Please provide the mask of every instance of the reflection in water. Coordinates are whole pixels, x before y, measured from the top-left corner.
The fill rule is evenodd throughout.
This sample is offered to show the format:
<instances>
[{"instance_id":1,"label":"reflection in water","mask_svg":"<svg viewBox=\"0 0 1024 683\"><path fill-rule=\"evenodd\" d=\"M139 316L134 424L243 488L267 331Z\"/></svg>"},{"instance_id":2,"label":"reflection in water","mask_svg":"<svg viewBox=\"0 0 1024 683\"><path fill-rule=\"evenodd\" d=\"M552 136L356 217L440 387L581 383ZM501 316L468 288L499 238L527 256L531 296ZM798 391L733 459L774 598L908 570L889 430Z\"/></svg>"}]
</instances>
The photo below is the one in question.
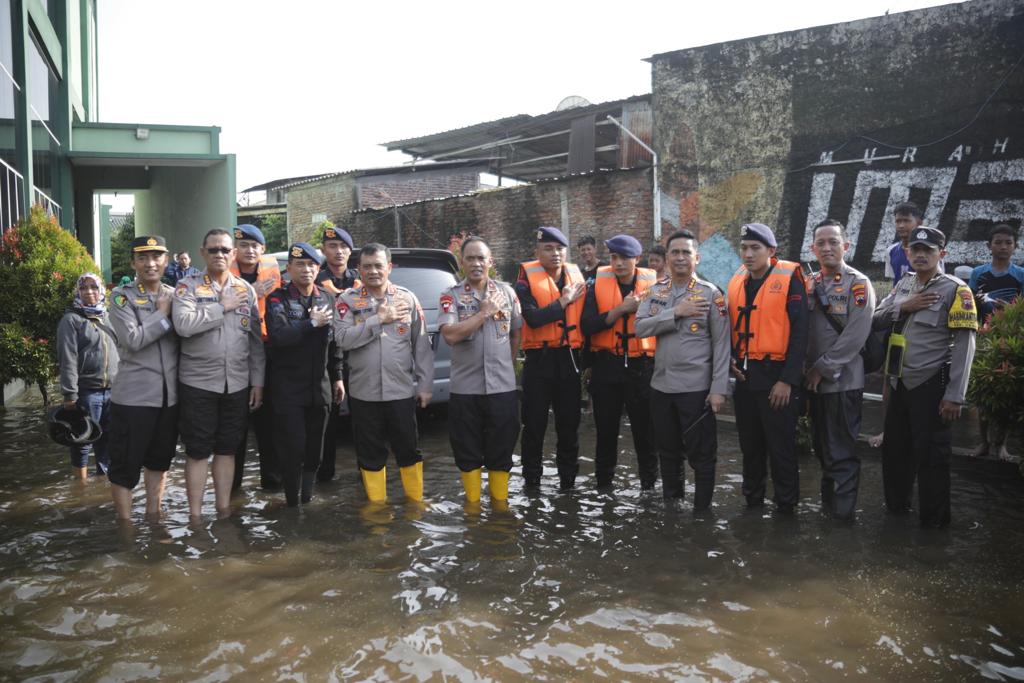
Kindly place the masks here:
<instances>
[{"instance_id":1,"label":"reflection in water","mask_svg":"<svg viewBox=\"0 0 1024 683\"><path fill-rule=\"evenodd\" d=\"M427 501L366 504L348 443L340 456L341 480L320 488L316 502L298 511L257 490L256 458L232 517L189 524L180 461L170 477L164 517L118 525L103 481L76 488L67 476L62 450L44 439L37 406L0 411L0 628L0 679L239 679L504 680L653 679L828 680L844 676L874 680L955 679L1024 680L1024 604L1021 593L1024 517L1019 505L1024 486L1007 472L960 462L954 474L955 526L948 532L920 531L912 518L888 518L881 511L878 456L866 453L859 522L853 526L834 525L818 515L816 464L802 462L803 501L798 516L775 518L770 508L749 512L742 507L737 447L730 425L723 424L715 508L705 516L638 491L632 454L625 451L616 493L595 492L587 475L574 494L557 495L553 476L539 495L523 493L515 476L508 506L464 505L443 420L423 422Z\"/></svg>"}]
</instances>

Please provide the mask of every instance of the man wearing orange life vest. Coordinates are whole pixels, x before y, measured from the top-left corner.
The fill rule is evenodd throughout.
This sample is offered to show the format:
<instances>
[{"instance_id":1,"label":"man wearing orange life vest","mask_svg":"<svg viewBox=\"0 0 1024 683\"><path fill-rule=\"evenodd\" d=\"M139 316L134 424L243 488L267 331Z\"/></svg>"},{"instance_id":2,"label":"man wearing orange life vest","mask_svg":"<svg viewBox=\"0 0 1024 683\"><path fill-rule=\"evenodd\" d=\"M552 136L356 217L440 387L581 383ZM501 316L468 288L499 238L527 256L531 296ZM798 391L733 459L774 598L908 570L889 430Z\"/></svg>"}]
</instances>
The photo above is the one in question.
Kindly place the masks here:
<instances>
[{"instance_id":1,"label":"man wearing orange life vest","mask_svg":"<svg viewBox=\"0 0 1024 683\"><path fill-rule=\"evenodd\" d=\"M231 274L251 284L256 292L258 313L263 342L267 343L267 332L265 310L267 295L281 286L280 267L275 257L265 255L265 237L259 228L250 224L241 224L233 229L236 252L235 260L230 267ZM255 434L260 461L260 484L262 489L278 489L281 484L276 449L274 444L272 398L268 392L264 391L262 406L251 413L249 419ZM232 490L237 491L241 486L246 456L247 428L235 452L235 466ZM268 366L272 361L272 353L268 345L266 359Z\"/></svg>"},{"instance_id":2,"label":"man wearing orange life vest","mask_svg":"<svg viewBox=\"0 0 1024 683\"><path fill-rule=\"evenodd\" d=\"M315 284L336 297L348 289L361 287L357 270L348 267L349 258L354 248L354 241L350 234L342 228L329 226L325 228L322 244L323 261L316 279ZM340 412L340 403L331 403L323 440L323 449L321 463L316 476L318 482L332 481L336 472L336 455L338 433L342 426L342 418ZM347 368L342 370L342 374L337 377L334 364L328 367L331 384L339 380L348 381ZM330 357L334 357L337 343L331 340Z\"/></svg>"},{"instance_id":3,"label":"man wearing orange life vest","mask_svg":"<svg viewBox=\"0 0 1024 683\"><path fill-rule=\"evenodd\" d=\"M523 263L514 289L520 300L525 324L522 329L522 346L526 357L522 378L523 391L521 451L525 484L528 489L539 488L543 469L543 442L548 420L549 407L553 408L557 435L556 458L561 491L573 489L578 468L578 434L581 395L578 354L583 342L580 320L586 286L579 268L574 264L566 263L568 240L558 228L540 227L536 234L535 260Z\"/></svg>"},{"instance_id":4,"label":"man wearing orange life vest","mask_svg":"<svg viewBox=\"0 0 1024 683\"><path fill-rule=\"evenodd\" d=\"M610 265L598 267L586 294L581 321L582 332L589 337L592 355L590 392L597 437L595 460L596 487L609 490L613 483L617 459L620 424L623 408L628 413L637 459L641 490L652 490L657 480L658 463L653 444L650 411L650 389L656 341L653 337L639 338L634 333L636 312L657 279L653 270L636 267L642 251L641 243L630 235L617 235L604 242L610 254Z\"/></svg>"},{"instance_id":5,"label":"man wearing orange life vest","mask_svg":"<svg viewBox=\"0 0 1024 683\"><path fill-rule=\"evenodd\" d=\"M798 464L794 448L799 407L803 364L808 342L808 312L805 289L799 264L776 259L777 241L767 225L755 223L742 226L740 250L743 265L733 276L728 287L728 307L732 329L733 374L737 379L734 397L736 421L743 458L743 492L749 507L762 507L766 494L767 466L770 462L777 513L793 513L799 498Z\"/></svg>"}]
</instances>

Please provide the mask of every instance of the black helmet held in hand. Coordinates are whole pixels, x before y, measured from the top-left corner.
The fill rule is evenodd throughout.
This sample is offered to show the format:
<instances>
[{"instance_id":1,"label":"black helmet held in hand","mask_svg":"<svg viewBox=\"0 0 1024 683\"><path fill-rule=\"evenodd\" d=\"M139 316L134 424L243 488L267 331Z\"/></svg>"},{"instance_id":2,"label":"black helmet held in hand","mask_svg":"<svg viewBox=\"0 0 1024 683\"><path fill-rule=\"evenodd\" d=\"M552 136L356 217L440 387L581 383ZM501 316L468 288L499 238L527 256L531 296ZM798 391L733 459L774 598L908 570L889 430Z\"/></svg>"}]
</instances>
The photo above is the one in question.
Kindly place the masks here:
<instances>
[{"instance_id":1,"label":"black helmet held in hand","mask_svg":"<svg viewBox=\"0 0 1024 683\"><path fill-rule=\"evenodd\" d=\"M78 407L72 408L66 408L62 406L55 406L48 411L49 434L52 440L63 446L80 446L95 443L102 435L102 429L85 411Z\"/></svg>"}]
</instances>

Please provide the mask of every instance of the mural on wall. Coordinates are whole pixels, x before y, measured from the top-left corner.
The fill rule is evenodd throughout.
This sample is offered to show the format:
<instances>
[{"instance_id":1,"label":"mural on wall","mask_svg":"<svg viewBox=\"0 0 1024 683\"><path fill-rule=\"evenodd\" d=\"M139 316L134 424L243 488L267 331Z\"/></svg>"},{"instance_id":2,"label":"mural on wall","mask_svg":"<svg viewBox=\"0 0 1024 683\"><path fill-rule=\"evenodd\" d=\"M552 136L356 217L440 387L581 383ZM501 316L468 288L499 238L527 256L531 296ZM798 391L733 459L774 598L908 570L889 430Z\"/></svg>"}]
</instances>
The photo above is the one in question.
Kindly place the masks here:
<instances>
[{"instance_id":1,"label":"mural on wall","mask_svg":"<svg viewBox=\"0 0 1024 683\"><path fill-rule=\"evenodd\" d=\"M988 260L987 233L993 225L1004 221L1019 230L1024 219L1024 160L1008 135L970 142L951 141L924 149L911 147L891 151L868 145L858 155L821 152L818 163L794 173L809 175L809 179L791 184L791 236L803 232L799 258L810 263L814 260L810 250L814 225L827 218L836 218L846 224L852 248L847 260L869 273L877 274L883 266L887 248L896 240L892 209L901 202L912 201L924 210L924 224L941 229L947 235L947 263L974 265ZM1020 233L1014 261L1024 260L1024 233Z\"/></svg>"}]
</instances>

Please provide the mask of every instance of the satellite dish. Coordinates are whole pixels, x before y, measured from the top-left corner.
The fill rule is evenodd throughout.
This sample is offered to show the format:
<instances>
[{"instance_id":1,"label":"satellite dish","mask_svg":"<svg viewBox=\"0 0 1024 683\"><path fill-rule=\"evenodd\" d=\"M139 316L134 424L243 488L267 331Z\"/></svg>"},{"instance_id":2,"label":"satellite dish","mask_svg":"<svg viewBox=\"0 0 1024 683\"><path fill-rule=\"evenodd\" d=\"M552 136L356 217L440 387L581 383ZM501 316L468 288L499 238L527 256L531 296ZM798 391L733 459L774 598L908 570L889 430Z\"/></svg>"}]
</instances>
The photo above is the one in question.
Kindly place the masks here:
<instances>
[{"instance_id":1,"label":"satellite dish","mask_svg":"<svg viewBox=\"0 0 1024 683\"><path fill-rule=\"evenodd\" d=\"M574 108L589 106L593 103L585 98L580 96L573 95L563 98L556 107L556 111L562 111Z\"/></svg>"}]
</instances>

